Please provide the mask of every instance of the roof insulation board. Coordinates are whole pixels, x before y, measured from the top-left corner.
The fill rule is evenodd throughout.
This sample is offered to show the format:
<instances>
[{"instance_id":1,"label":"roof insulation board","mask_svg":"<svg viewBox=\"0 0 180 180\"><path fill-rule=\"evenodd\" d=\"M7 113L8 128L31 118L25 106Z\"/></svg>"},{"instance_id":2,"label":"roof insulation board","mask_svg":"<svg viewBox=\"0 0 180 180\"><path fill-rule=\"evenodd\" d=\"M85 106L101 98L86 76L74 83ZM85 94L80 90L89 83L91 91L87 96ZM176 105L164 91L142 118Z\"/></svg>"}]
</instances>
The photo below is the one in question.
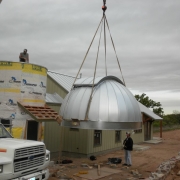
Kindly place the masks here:
<instances>
[{"instance_id":1,"label":"roof insulation board","mask_svg":"<svg viewBox=\"0 0 180 180\"><path fill-rule=\"evenodd\" d=\"M22 105L22 104L18 102L18 105L28 114L34 119L38 121L44 122L45 121L56 121L56 118L59 117L58 113L49 107L47 105L43 107L37 106L32 106Z\"/></svg>"}]
</instances>

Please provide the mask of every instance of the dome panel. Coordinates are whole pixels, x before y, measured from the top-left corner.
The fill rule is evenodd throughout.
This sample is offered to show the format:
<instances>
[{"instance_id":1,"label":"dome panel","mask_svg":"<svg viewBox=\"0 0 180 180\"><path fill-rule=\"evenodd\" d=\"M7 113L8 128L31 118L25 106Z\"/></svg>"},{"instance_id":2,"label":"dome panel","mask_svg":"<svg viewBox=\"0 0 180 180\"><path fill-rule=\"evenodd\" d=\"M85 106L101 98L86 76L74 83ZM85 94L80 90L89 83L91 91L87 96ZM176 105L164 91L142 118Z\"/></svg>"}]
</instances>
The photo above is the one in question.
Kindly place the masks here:
<instances>
[{"instance_id":1,"label":"dome panel","mask_svg":"<svg viewBox=\"0 0 180 180\"><path fill-rule=\"evenodd\" d=\"M118 121L120 122L124 122L125 119L128 119L128 114L126 105L124 96L123 95L121 91L120 90L119 86L122 86L118 83L112 82L109 82L113 85L117 100L118 112Z\"/></svg>"},{"instance_id":2,"label":"dome panel","mask_svg":"<svg viewBox=\"0 0 180 180\"><path fill-rule=\"evenodd\" d=\"M109 104L109 116L107 120L105 121L112 122L118 122L119 106L118 108L117 98L115 93L114 88L110 82L111 81L107 81L105 82L106 86L106 87L103 88L107 88L108 95L109 101L108 106ZM101 111L103 114L103 109Z\"/></svg>"}]
</instances>

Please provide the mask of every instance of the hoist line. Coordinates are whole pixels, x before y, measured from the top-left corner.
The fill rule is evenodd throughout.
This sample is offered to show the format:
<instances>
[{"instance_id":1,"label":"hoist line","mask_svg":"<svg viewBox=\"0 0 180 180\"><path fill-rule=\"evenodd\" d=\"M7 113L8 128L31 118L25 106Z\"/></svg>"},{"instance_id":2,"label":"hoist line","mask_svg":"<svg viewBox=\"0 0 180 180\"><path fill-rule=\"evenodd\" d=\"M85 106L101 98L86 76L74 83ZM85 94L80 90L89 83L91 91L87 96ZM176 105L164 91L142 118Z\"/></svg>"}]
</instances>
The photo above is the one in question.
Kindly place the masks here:
<instances>
[{"instance_id":1,"label":"hoist line","mask_svg":"<svg viewBox=\"0 0 180 180\"><path fill-rule=\"evenodd\" d=\"M105 54L105 72L107 77L107 66L106 53L106 25L105 27L106 23L105 18L105 13L103 13L104 19L104 40Z\"/></svg>"},{"instance_id":2,"label":"hoist line","mask_svg":"<svg viewBox=\"0 0 180 180\"><path fill-rule=\"evenodd\" d=\"M74 85L80 72L83 65L85 61L90 49L95 38L101 24L103 20L103 16L102 19L101 19L97 29L94 35L89 47L83 60L83 62L82 62L78 72L76 76L72 86L71 89L72 91L74 86ZM70 93L67 99L66 107L67 107L70 96ZM64 115L64 112L63 113ZM63 118L63 115L62 116Z\"/></svg>"},{"instance_id":3,"label":"hoist line","mask_svg":"<svg viewBox=\"0 0 180 180\"><path fill-rule=\"evenodd\" d=\"M89 99L87 108L85 118L85 120L88 120L88 116L91 102L92 101L92 97L94 90L94 84L96 75L97 65L99 55L99 51L101 39L102 32L103 22L102 20L100 35L98 46L98 48L96 60L94 74L93 78L93 82L91 90L90 98ZM103 17L104 19L104 14Z\"/></svg>"},{"instance_id":4,"label":"hoist line","mask_svg":"<svg viewBox=\"0 0 180 180\"><path fill-rule=\"evenodd\" d=\"M103 16L102 18L95 33L93 38L87 51L82 63L81 64L81 65L77 74L73 83L71 90L72 90L75 82L76 81L82 67L85 61L90 49L93 42L95 38L101 24L103 20Z\"/></svg>"},{"instance_id":5,"label":"hoist line","mask_svg":"<svg viewBox=\"0 0 180 180\"><path fill-rule=\"evenodd\" d=\"M111 40L114 50L116 56L117 62L120 70L120 74L121 73L124 85L126 86L124 78L122 72L120 64L116 51L115 47L112 36L110 30L109 25L105 14L105 18L108 29L110 36Z\"/></svg>"}]
</instances>

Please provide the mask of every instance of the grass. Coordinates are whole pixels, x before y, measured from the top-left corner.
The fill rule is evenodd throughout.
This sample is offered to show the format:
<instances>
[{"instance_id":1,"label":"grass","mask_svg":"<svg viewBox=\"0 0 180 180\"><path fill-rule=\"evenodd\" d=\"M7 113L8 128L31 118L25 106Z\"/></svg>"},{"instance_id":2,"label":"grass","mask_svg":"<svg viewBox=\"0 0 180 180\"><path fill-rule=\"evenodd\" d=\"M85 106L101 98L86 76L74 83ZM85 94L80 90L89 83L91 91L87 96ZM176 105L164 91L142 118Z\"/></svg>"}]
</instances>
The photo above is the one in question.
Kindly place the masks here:
<instances>
[{"instance_id":1,"label":"grass","mask_svg":"<svg viewBox=\"0 0 180 180\"><path fill-rule=\"evenodd\" d=\"M166 126L162 127L162 131L169 131L173 130L180 129L180 125L179 124L177 125ZM153 132L159 132L160 131L160 127L153 127Z\"/></svg>"}]
</instances>

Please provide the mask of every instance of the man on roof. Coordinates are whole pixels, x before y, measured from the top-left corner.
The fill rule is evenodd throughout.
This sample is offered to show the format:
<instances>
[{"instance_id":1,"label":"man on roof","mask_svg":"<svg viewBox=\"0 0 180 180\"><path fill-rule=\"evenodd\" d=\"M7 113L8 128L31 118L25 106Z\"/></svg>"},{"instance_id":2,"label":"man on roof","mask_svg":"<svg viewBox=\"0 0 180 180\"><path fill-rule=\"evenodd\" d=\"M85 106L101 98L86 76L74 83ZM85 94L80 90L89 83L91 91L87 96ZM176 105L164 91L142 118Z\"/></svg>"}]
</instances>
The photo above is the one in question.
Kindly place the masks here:
<instances>
[{"instance_id":1,"label":"man on roof","mask_svg":"<svg viewBox=\"0 0 180 180\"><path fill-rule=\"evenodd\" d=\"M29 63L29 54L27 53L27 49L24 49L24 52L21 52L19 56L20 63L21 62Z\"/></svg>"}]
</instances>

